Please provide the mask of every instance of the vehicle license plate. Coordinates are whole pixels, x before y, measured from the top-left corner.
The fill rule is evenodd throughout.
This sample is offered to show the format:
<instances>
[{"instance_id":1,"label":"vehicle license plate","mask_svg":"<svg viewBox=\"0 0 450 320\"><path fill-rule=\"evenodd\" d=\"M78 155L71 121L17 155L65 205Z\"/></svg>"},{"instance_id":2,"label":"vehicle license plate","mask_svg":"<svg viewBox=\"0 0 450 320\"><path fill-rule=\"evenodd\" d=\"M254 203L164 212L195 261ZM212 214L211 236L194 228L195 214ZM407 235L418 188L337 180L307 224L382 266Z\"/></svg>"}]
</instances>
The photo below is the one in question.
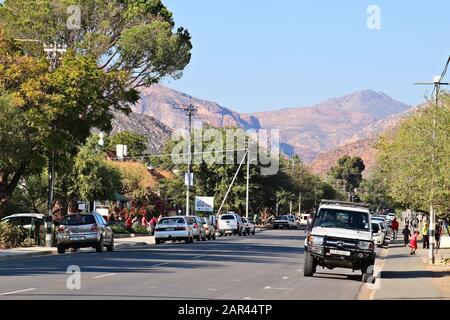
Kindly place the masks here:
<instances>
[{"instance_id":1,"label":"vehicle license plate","mask_svg":"<svg viewBox=\"0 0 450 320\"><path fill-rule=\"evenodd\" d=\"M84 240L84 237L70 237L70 240L75 241Z\"/></svg>"},{"instance_id":2,"label":"vehicle license plate","mask_svg":"<svg viewBox=\"0 0 450 320\"><path fill-rule=\"evenodd\" d=\"M168 228L164 231L174 231L174 228Z\"/></svg>"},{"instance_id":3,"label":"vehicle license plate","mask_svg":"<svg viewBox=\"0 0 450 320\"><path fill-rule=\"evenodd\" d=\"M350 256L350 252L348 251L334 250L330 250L330 253L334 255Z\"/></svg>"}]
</instances>

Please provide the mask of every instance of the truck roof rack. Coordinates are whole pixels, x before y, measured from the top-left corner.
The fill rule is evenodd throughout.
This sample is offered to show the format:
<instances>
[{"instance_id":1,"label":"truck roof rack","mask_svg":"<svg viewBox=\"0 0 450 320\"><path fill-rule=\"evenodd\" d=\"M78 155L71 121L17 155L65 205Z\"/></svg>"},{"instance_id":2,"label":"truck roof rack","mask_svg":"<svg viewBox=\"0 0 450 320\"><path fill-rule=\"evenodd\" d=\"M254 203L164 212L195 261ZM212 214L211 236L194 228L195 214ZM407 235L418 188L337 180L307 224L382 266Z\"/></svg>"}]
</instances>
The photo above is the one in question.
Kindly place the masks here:
<instances>
[{"instance_id":1,"label":"truck roof rack","mask_svg":"<svg viewBox=\"0 0 450 320\"><path fill-rule=\"evenodd\" d=\"M366 208L370 208L370 205L366 203L358 203L345 201L331 200L321 200L321 204L328 205L338 205L342 206Z\"/></svg>"}]
</instances>

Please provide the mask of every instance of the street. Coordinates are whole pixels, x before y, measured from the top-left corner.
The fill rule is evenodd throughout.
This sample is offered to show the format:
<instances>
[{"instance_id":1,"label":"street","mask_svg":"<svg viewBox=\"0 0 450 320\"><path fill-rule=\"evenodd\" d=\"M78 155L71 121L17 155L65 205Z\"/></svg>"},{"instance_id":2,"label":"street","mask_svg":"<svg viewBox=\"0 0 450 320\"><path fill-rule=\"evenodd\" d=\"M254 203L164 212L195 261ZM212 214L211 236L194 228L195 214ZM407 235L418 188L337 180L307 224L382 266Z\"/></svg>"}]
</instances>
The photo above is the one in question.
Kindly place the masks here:
<instances>
[{"instance_id":1,"label":"street","mask_svg":"<svg viewBox=\"0 0 450 320\"><path fill-rule=\"evenodd\" d=\"M268 230L251 237L230 237L220 238L216 241L199 242L189 245L178 243L122 249L115 252L96 253L90 250L62 255L55 255L0 262L0 299L104 299L108 300L121 299L240 299L277 300L340 299L353 300L357 298L362 285L359 272L353 273L345 269L327 270L317 269L318 273L312 278L303 278L303 245L305 233L299 230ZM69 290L66 285L67 280L72 274L66 274L68 266L78 266L81 270L81 290Z\"/></svg>"}]
</instances>

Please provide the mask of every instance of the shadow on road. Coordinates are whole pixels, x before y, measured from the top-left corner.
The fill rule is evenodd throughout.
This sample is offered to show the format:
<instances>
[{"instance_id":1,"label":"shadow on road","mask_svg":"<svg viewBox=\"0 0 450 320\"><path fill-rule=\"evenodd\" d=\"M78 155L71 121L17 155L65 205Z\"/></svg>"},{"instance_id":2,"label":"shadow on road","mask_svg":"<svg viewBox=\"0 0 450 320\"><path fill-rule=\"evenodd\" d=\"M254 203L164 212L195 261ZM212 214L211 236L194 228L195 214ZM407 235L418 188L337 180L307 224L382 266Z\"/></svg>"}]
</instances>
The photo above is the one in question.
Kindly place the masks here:
<instances>
[{"instance_id":1,"label":"shadow on road","mask_svg":"<svg viewBox=\"0 0 450 320\"><path fill-rule=\"evenodd\" d=\"M213 268L221 268L228 263L252 263L256 264L283 263L283 256L294 254L303 254L304 248L298 247L227 241L223 241L197 243L193 245L175 244L135 248L108 253L82 252L74 254L60 255L33 258L17 261L8 261L0 265L0 278L4 276L15 276L60 274L65 273L69 265L78 265L83 272L120 273L165 273L176 272L172 269ZM161 266L156 266L161 263L165 264Z\"/></svg>"},{"instance_id":2,"label":"shadow on road","mask_svg":"<svg viewBox=\"0 0 450 320\"><path fill-rule=\"evenodd\" d=\"M380 273L380 278L385 279L404 279L425 278L440 278L450 276L450 272L446 271L391 271L383 271L381 272Z\"/></svg>"},{"instance_id":3,"label":"shadow on road","mask_svg":"<svg viewBox=\"0 0 450 320\"><path fill-rule=\"evenodd\" d=\"M361 275L355 274L348 274L328 273L322 273L318 272L314 274L314 278L332 279L339 280L344 280L346 281L351 280L361 282Z\"/></svg>"}]
</instances>

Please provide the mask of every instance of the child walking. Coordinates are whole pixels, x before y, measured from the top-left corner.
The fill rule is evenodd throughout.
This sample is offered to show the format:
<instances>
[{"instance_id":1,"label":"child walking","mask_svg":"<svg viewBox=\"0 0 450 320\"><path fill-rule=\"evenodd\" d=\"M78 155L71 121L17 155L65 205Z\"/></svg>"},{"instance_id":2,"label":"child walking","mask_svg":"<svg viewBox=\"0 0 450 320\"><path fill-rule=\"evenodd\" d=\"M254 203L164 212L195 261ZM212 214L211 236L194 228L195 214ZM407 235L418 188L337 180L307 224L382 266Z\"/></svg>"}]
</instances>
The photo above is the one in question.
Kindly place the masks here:
<instances>
[{"instance_id":1,"label":"child walking","mask_svg":"<svg viewBox=\"0 0 450 320\"><path fill-rule=\"evenodd\" d=\"M416 253L417 247L418 249L417 241L419 234L419 233L417 230L412 236L410 240L410 245L409 243L410 251L410 255L415 255Z\"/></svg>"}]
</instances>

